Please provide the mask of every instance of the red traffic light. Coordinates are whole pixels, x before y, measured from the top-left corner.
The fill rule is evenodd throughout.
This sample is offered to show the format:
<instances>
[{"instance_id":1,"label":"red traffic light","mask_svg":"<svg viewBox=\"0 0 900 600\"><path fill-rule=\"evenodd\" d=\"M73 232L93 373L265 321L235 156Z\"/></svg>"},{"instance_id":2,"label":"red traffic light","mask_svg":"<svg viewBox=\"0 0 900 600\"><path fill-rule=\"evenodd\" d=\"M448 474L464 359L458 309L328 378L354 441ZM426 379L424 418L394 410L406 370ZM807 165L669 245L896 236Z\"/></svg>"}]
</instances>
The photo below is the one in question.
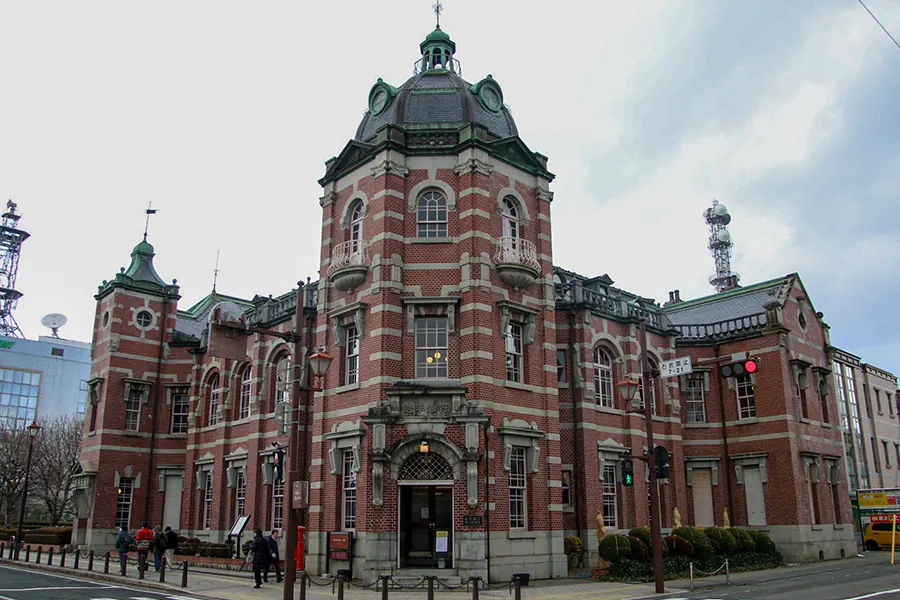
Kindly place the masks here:
<instances>
[{"instance_id":1,"label":"red traffic light","mask_svg":"<svg viewBox=\"0 0 900 600\"><path fill-rule=\"evenodd\" d=\"M748 359L744 364L744 368L745 372L750 374L758 372L759 368L758 363L756 359Z\"/></svg>"},{"instance_id":2,"label":"red traffic light","mask_svg":"<svg viewBox=\"0 0 900 600\"><path fill-rule=\"evenodd\" d=\"M748 374L754 374L759 372L759 360L756 358L751 358L739 362L723 365L720 369L721 375L726 378L742 376Z\"/></svg>"}]
</instances>

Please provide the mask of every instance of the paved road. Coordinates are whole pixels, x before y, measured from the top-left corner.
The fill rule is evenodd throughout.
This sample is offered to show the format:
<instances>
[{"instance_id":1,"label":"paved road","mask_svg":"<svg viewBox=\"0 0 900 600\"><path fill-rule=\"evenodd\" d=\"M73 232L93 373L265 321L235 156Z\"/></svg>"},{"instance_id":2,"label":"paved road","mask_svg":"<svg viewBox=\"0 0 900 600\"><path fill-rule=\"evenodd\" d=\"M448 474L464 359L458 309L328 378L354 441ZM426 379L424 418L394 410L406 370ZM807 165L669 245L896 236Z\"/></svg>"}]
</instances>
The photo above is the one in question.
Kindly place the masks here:
<instances>
[{"instance_id":1,"label":"paved road","mask_svg":"<svg viewBox=\"0 0 900 600\"><path fill-rule=\"evenodd\" d=\"M200 600L190 596L173 595L162 592L155 592L111 584L94 582L83 579L52 574L15 567L0 565L0 600Z\"/></svg>"},{"instance_id":2,"label":"paved road","mask_svg":"<svg viewBox=\"0 0 900 600\"><path fill-rule=\"evenodd\" d=\"M874 600L900 600L900 564L892 565L881 556L877 562L858 563L854 568L846 568L843 561L835 561L835 569L813 573L799 573L773 580L735 585L695 591L691 593L681 592L665 600Z\"/></svg>"}]
</instances>

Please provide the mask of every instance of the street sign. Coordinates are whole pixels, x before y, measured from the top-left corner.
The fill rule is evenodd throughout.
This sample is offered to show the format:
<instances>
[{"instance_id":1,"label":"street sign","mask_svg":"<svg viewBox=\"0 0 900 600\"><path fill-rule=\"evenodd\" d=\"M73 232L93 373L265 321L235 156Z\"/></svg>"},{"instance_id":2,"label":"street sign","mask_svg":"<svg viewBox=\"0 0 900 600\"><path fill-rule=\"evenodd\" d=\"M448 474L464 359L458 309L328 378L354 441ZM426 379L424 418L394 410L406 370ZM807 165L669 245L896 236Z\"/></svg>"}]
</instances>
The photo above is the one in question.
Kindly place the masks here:
<instances>
[{"instance_id":1,"label":"street sign","mask_svg":"<svg viewBox=\"0 0 900 600\"><path fill-rule=\"evenodd\" d=\"M660 362L660 377L665 378L674 377L687 374L692 373L692 365L690 356L683 356L671 360Z\"/></svg>"},{"instance_id":2,"label":"street sign","mask_svg":"<svg viewBox=\"0 0 900 600\"><path fill-rule=\"evenodd\" d=\"M305 508L309 507L309 486L307 481L298 480L293 482L292 497L292 508Z\"/></svg>"}]
</instances>

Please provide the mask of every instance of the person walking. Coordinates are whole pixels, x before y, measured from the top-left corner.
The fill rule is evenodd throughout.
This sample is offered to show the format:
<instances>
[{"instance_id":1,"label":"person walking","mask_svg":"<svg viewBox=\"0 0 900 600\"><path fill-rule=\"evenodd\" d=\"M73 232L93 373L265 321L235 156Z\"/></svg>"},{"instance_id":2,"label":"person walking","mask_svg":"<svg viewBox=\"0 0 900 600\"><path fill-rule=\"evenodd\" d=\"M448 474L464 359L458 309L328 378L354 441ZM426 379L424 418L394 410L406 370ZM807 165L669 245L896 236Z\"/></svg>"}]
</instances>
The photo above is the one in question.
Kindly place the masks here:
<instances>
[{"instance_id":1,"label":"person walking","mask_svg":"<svg viewBox=\"0 0 900 600\"><path fill-rule=\"evenodd\" d=\"M148 565L147 561L149 552L153 541L153 532L149 527L149 522L144 521L141 528L136 535L136 540L138 559L138 564L139 568L146 572Z\"/></svg>"},{"instance_id":2,"label":"person walking","mask_svg":"<svg viewBox=\"0 0 900 600\"><path fill-rule=\"evenodd\" d=\"M254 578L256 583L255 588L261 588L262 580L262 572L267 570L268 566L270 552L268 543L264 537L261 529L256 529L252 545Z\"/></svg>"},{"instance_id":3,"label":"person walking","mask_svg":"<svg viewBox=\"0 0 900 600\"><path fill-rule=\"evenodd\" d=\"M152 547L154 555L154 561L155 571L159 573L162 563L162 559L167 546L166 537L163 532L161 526L158 525L153 528L153 534Z\"/></svg>"},{"instance_id":4,"label":"person walking","mask_svg":"<svg viewBox=\"0 0 900 600\"><path fill-rule=\"evenodd\" d=\"M172 568L175 552L179 549L178 536L174 530L169 526L165 527L166 548L165 553L168 566Z\"/></svg>"},{"instance_id":5,"label":"person walking","mask_svg":"<svg viewBox=\"0 0 900 600\"><path fill-rule=\"evenodd\" d=\"M267 576L268 578L269 565L273 566L279 583L282 581L282 576L280 568L280 555L278 543L279 530L273 529L270 536L269 535L266 539L269 549L269 564L266 568L264 576L264 581L268 582Z\"/></svg>"},{"instance_id":6,"label":"person walking","mask_svg":"<svg viewBox=\"0 0 900 600\"><path fill-rule=\"evenodd\" d=\"M131 543L131 537L126 528L120 527L115 540L115 549L119 552L120 572L123 577L126 573L126 566L128 550Z\"/></svg>"}]
</instances>

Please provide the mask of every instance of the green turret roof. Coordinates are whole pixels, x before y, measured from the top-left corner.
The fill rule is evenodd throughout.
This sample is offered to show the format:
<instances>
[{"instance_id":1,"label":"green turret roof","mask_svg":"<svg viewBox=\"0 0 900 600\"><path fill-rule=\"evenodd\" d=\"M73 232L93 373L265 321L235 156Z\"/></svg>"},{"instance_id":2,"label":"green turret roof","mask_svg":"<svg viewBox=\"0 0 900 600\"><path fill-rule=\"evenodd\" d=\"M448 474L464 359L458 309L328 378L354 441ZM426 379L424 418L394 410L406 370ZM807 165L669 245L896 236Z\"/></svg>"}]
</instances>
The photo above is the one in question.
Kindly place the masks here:
<instances>
[{"instance_id":1,"label":"green turret roof","mask_svg":"<svg viewBox=\"0 0 900 600\"><path fill-rule=\"evenodd\" d=\"M119 287L174 297L178 297L178 287L175 282L168 284L157 273L153 264L155 253L153 246L145 238L135 246L131 254L131 263L127 269L123 268L112 281L104 281L98 291L98 298L103 296L114 288Z\"/></svg>"}]
</instances>

